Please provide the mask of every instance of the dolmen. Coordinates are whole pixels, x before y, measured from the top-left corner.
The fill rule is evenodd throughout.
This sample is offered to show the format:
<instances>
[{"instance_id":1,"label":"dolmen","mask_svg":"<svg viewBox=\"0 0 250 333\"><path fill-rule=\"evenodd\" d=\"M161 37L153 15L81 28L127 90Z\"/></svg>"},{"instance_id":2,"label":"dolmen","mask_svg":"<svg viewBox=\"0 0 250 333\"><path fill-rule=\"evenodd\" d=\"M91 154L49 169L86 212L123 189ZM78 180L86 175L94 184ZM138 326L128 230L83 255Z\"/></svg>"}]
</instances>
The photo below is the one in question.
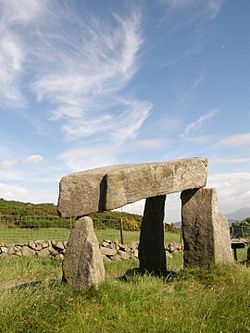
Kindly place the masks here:
<instances>
[{"instance_id":1,"label":"dolmen","mask_svg":"<svg viewBox=\"0 0 250 333\"><path fill-rule=\"evenodd\" d=\"M132 164L117 165L93 169L74 173L62 178L59 187L58 212L63 217L78 217L72 229L68 246L63 263L63 279L77 289L83 289L92 285L98 285L104 278L105 273L102 258L95 235L92 220L86 215L96 212L115 209L146 198L141 228L139 246L139 253L140 271L164 276L167 272L164 239L164 210L167 194L181 192L182 212L182 231L184 243L184 267L208 266L221 263L233 263L228 223L226 218L218 211L217 204L216 190L212 188L206 188L208 162L206 158L188 158L178 160L154 163Z\"/></svg>"}]
</instances>

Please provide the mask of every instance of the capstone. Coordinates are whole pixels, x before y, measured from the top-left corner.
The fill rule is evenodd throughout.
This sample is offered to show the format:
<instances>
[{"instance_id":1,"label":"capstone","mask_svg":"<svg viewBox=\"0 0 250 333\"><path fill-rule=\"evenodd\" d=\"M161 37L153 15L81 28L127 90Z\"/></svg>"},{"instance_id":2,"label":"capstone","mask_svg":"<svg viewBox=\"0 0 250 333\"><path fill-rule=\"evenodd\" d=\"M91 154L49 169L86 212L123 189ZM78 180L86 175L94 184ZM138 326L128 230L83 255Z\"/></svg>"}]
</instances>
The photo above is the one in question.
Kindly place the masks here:
<instances>
[{"instance_id":1,"label":"capstone","mask_svg":"<svg viewBox=\"0 0 250 333\"><path fill-rule=\"evenodd\" d=\"M94 212L115 209L142 199L177 192L188 189L205 187L207 178L207 159L203 158L190 158L166 162L155 163L133 164L117 165L78 172L62 178L59 187L59 191L58 210L62 217L81 216L87 215Z\"/></svg>"}]
</instances>

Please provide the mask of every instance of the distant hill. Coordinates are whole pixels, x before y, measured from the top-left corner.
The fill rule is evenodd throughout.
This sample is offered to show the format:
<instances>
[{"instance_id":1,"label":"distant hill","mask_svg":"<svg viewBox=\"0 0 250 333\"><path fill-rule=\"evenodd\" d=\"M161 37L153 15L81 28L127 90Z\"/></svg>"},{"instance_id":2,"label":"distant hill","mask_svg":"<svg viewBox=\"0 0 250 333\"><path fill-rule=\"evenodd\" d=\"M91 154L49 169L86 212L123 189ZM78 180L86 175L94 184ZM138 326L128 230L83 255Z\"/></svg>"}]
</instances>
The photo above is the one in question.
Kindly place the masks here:
<instances>
[{"instance_id":1,"label":"distant hill","mask_svg":"<svg viewBox=\"0 0 250 333\"><path fill-rule=\"evenodd\" d=\"M0 215L13 215L30 216L34 216L34 215L38 216L42 215L43 216L49 216L57 215L57 208L54 204L50 203L35 204L31 203L27 203L16 201L10 201L0 198Z\"/></svg>"},{"instance_id":2,"label":"distant hill","mask_svg":"<svg viewBox=\"0 0 250 333\"><path fill-rule=\"evenodd\" d=\"M0 198L0 215L11 215L24 217L27 216L58 216L57 211L57 206L51 203L45 203L39 204L27 203L16 201L11 201L5 200ZM142 216L135 214L128 213L124 212L114 211L107 211L103 212L93 213L89 216L95 219L106 220L110 220L114 219L117 220L123 219L124 228L126 226L131 228L134 230L138 230L142 219Z\"/></svg>"},{"instance_id":3,"label":"distant hill","mask_svg":"<svg viewBox=\"0 0 250 333\"><path fill-rule=\"evenodd\" d=\"M250 207L244 207L230 213L226 214L226 217L230 220L235 220L240 221L246 219L248 217L250 217Z\"/></svg>"}]
</instances>

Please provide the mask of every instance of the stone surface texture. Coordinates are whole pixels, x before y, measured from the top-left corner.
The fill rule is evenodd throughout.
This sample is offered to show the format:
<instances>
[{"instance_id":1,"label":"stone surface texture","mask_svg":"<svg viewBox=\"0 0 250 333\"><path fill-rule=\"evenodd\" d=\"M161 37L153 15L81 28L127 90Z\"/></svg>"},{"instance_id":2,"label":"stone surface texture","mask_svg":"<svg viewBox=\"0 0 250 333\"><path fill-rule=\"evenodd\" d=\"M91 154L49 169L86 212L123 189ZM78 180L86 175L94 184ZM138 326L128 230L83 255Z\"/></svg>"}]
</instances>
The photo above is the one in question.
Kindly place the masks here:
<instances>
[{"instance_id":1,"label":"stone surface texture","mask_svg":"<svg viewBox=\"0 0 250 333\"><path fill-rule=\"evenodd\" d=\"M91 286L96 286L105 279L105 271L103 261L103 257L100 251L99 246L93 227L93 220L89 217L84 217L77 220L74 224L69 237L68 245L63 262L63 281L67 282L73 287L80 290L88 288Z\"/></svg>"},{"instance_id":2,"label":"stone surface texture","mask_svg":"<svg viewBox=\"0 0 250 333\"><path fill-rule=\"evenodd\" d=\"M164 210L166 195L156 196L158 197L147 198L146 201L144 211L144 215L142 220L140 237L139 246L139 252L140 268L142 271L152 273L158 275L164 275L166 272L166 254L164 242L164 227L163 223L164 217Z\"/></svg>"},{"instance_id":3,"label":"stone surface texture","mask_svg":"<svg viewBox=\"0 0 250 333\"><path fill-rule=\"evenodd\" d=\"M71 174L62 178L59 188L58 211L63 217L82 216L99 211L109 210L121 207L129 203L135 202L142 199L182 191L187 189L200 188L206 186L207 174L207 159L203 158L191 158L166 162L155 163L133 164L118 165L84 171Z\"/></svg>"},{"instance_id":4,"label":"stone surface texture","mask_svg":"<svg viewBox=\"0 0 250 333\"><path fill-rule=\"evenodd\" d=\"M228 223L226 218L222 214L218 212L216 190L214 189L203 188L201 189L196 189L183 191L181 195L182 203L182 222L184 246L184 266L188 267L203 266L207 266L220 263L232 263L233 261Z\"/></svg>"}]
</instances>

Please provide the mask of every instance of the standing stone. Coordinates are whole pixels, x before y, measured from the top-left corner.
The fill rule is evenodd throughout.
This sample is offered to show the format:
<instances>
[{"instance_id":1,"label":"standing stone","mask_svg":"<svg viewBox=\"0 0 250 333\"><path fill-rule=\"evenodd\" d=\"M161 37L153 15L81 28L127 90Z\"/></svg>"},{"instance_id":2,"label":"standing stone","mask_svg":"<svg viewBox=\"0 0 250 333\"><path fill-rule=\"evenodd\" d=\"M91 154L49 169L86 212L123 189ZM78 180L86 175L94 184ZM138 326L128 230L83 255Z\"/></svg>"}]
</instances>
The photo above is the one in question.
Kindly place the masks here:
<instances>
[{"instance_id":1,"label":"standing stone","mask_svg":"<svg viewBox=\"0 0 250 333\"><path fill-rule=\"evenodd\" d=\"M143 219L142 221L140 238L139 249L139 253L140 269L144 272L146 271L157 275L161 275L166 273L166 257L164 243L164 227L163 223L164 217L164 210L166 195L159 196L148 198L146 200Z\"/></svg>"},{"instance_id":2,"label":"standing stone","mask_svg":"<svg viewBox=\"0 0 250 333\"><path fill-rule=\"evenodd\" d=\"M102 255L99 249L99 245L93 228L93 220L89 217L82 217L75 222L70 234L68 245L63 263L63 281L68 282L73 287L77 289L85 289L93 285L97 285L104 280L105 272Z\"/></svg>"},{"instance_id":3,"label":"standing stone","mask_svg":"<svg viewBox=\"0 0 250 333\"><path fill-rule=\"evenodd\" d=\"M181 195L182 203L182 222L184 246L184 266L188 267L203 266L207 266L220 263L232 263L233 259L231 249L231 244L228 223L226 218L222 214L218 212L217 205L217 198L215 189L202 188L202 189L189 190L183 191Z\"/></svg>"}]
</instances>

